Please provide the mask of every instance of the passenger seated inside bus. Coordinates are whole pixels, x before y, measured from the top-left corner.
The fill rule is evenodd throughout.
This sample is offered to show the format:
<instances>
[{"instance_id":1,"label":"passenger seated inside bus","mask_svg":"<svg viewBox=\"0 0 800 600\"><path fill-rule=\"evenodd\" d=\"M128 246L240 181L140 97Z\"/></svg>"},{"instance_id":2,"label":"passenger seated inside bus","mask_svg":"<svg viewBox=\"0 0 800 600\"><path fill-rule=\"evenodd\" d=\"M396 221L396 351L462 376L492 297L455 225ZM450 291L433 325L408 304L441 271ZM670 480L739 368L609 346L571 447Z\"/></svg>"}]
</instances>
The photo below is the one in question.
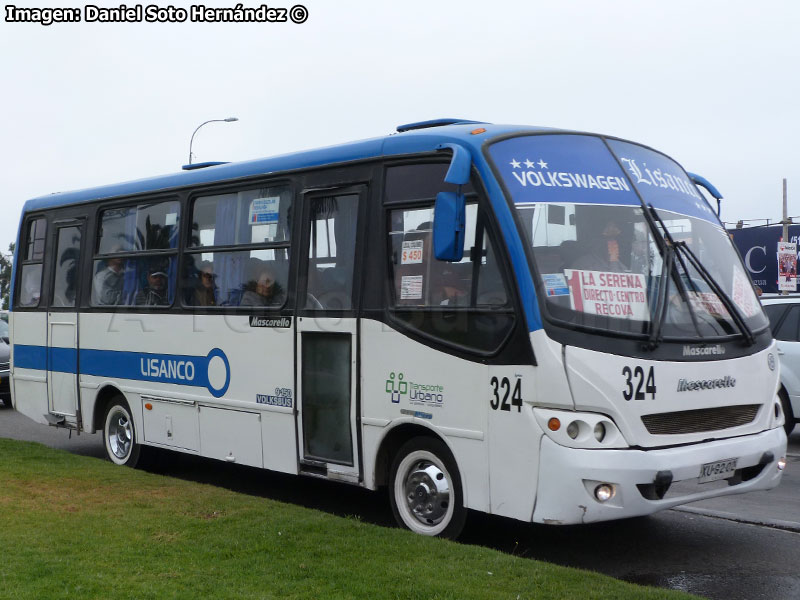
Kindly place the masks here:
<instances>
[{"instance_id":1,"label":"passenger seated inside bus","mask_svg":"<svg viewBox=\"0 0 800 600\"><path fill-rule=\"evenodd\" d=\"M284 300L284 291L282 286L276 279L275 269L273 265L254 259L258 262L251 265L251 274L245 286L244 292L241 299L240 306L274 306L281 305Z\"/></svg>"},{"instance_id":2,"label":"passenger seated inside bus","mask_svg":"<svg viewBox=\"0 0 800 600\"><path fill-rule=\"evenodd\" d=\"M168 263L154 262L149 265L147 272L147 283L145 287L138 292L135 298L135 304L141 306L162 306L170 304L167 285L168 277Z\"/></svg>"},{"instance_id":3,"label":"passenger seated inside bus","mask_svg":"<svg viewBox=\"0 0 800 600\"><path fill-rule=\"evenodd\" d=\"M124 272L124 258L112 257L105 260L105 266L100 269L96 274L93 279L92 295L91 302L93 306L101 306L118 305L122 304ZM119 252L122 248L118 245L111 249L111 252Z\"/></svg>"},{"instance_id":4,"label":"passenger seated inside bus","mask_svg":"<svg viewBox=\"0 0 800 600\"><path fill-rule=\"evenodd\" d=\"M193 290L192 299L191 304L195 306L216 306L218 301L217 298L218 289L216 283L216 277L213 267L213 263L204 260L200 265L197 282Z\"/></svg>"}]
</instances>

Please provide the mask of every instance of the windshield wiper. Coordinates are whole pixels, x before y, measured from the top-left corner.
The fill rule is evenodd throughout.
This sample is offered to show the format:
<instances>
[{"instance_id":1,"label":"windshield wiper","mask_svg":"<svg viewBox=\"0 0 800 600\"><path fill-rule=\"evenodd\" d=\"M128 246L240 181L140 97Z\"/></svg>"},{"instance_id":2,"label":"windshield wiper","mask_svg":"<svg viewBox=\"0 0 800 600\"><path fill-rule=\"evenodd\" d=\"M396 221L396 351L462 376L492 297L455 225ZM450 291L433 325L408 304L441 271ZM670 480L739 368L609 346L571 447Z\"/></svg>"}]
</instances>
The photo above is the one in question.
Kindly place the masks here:
<instances>
[{"instance_id":1,"label":"windshield wiper","mask_svg":"<svg viewBox=\"0 0 800 600\"><path fill-rule=\"evenodd\" d=\"M687 304L695 328L699 332L697 321L690 305L680 277L675 270L675 243L671 235L653 206L649 203L643 214L657 244L662 258L662 269L659 281L658 295L654 319L651 323L650 334L644 348L651 351L658 347L661 341L661 334L669 306L667 298L670 278L676 282L676 286L681 297ZM685 266L680 256L677 256L679 261L685 271ZM656 221L657 219L663 233L659 232L659 227Z\"/></svg>"},{"instance_id":2,"label":"windshield wiper","mask_svg":"<svg viewBox=\"0 0 800 600\"><path fill-rule=\"evenodd\" d=\"M675 247L684 253L692 265L722 302L745 339L746 344L752 346L755 342L755 337L752 331L741 314L738 308L731 298L721 287L703 265L685 241L675 242Z\"/></svg>"},{"instance_id":3,"label":"windshield wiper","mask_svg":"<svg viewBox=\"0 0 800 600\"><path fill-rule=\"evenodd\" d=\"M681 251L707 284L717 296L723 304L748 345L753 345L755 341L755 336L733 301L703 265L685 241L675 241L658 213L652 204L648 204L649 211L645 211L652 229L657 232L655 220L659 223L663 232L663 241L665 249L664 261L666 262L668 252L674 253L675 249ZM664 308L660 307L661 293L659 299L659 306L662 312L653 327L648 345L653 348L658 345L661 330L666 313ZM679 292L689 311L696 329L699 333L697 320L680 276L676 279ZM680 253L677 258L691 283L691 276L683 261L683 257ZM669 263L674 263L674 257L671 257ZM663 268L661 281L663 282Z\"/></svg>"},{"instance_id":4,"label":"windshield wiper","mask_svg":"<svg viewBox=\"0 0 800 600\"><path fill-rule=\"evenodd\" d=\"M675 253L674 247L667 243L662 254L662 268L660 277L656 309L654 315L654 319L651 324L650 333L647 344L644 346L648 350L654 350L659 344L661 340L661 332L666 316L668 306L667 299L669 276L673 269L673 264ZM667 284L663 284L666 280Z\"/></svg>"},{"instance_id":5,"label":"windshield wiper","mask_svg":"<svg viewBox=\"0 0 800 600\"><path fill-rule=\"evenodd\" d=\"M676 242L668 228L654 207L650 204L645 212L646 217L656 239L661 241L663 260L669 260L670 266L669 270L662 272L659 289L663 303L659 303L654 315L655 319L651 328L651 334L646 349L653 350L661 343L661 333L669 307L665 297L669 295L670 278L674 283L681 300L687 311L696 332L698 336L703 337L696 309L689 296L690 291L697 296L700 292L690 273L687 265L682 254L675 251L683 248L691 252L684 242ZM705 268L700 265L704 273L703 277L707 284L715 290L724 293ZM745 322L742 318L737 324L747 339L747 334L740 327ZM697 257L693 255L694 261L692 265L699 264ZM685 279L678 271L679 269L685 275Z\"/></svg>"}]
</instances>

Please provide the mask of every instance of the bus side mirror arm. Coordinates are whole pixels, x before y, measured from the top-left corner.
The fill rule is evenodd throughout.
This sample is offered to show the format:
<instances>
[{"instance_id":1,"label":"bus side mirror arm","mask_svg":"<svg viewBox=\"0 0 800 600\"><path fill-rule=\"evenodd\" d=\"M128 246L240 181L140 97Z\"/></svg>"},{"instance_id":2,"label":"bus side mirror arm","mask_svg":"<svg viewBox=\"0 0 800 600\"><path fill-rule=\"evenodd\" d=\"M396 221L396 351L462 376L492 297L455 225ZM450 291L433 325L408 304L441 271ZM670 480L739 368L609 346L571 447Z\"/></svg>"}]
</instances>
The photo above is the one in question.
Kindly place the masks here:
<instances>
[{"instance_id":1,"label":"bus side mirror arm","mask_svg":"<svg viewBox=\"0 0 800 600\"><path fill-rule=\"evenodd\" d=\"M465 185L469 183L471 166L471 156L468 150L459 144L451 143L444 143L437 146L437 150L450 149L453 153L450 165L445 178L446 183L458 185Z\"/></svg>"},{"instance_id":2,"label":"bus side mirror arm","mask_svg":"<svg viewBox=\"0 0 800 600\"><path fill-rule=\"evenodd\" d=\"M719 217L721 213L721 201L723 197L716 187L705 178L696 174L687 172L687 174L693 183L706 189L717 201L717 216Z\"/></svg>"}]
</instances>

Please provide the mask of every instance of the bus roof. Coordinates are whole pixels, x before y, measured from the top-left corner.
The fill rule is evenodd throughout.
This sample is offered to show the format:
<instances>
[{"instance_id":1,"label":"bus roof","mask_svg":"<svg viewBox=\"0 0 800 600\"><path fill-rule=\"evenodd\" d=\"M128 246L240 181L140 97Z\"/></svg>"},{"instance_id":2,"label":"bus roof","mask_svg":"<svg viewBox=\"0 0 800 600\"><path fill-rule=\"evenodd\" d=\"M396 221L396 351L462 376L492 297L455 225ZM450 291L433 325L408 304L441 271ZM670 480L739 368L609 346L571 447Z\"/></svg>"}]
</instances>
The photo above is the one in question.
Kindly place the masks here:
<instances>
[{"instance_id":1,"label":"bus roof","mask_svg":"<svg viewBox=\"0 0 800 600\"><path fill-rule=\"evenodd\" d=\"M508 134L553 131L559 130L539 127L508 125L497 125L466 120L444 125L436 123L456 121L447 119L400 126L404 131L387 136L276 156L183 171L165 175L68 192L54 193L29 200L24 204L23 213L103 199L149 192L165 191L190 185L232 180L253 176L395 155L434 151L439 144L456 142L470 149L474 157L480 156L480 147L486 139ZM470 134L477 127L485 128L486 132L479 135Z\"/></svg>"}]
</instances>

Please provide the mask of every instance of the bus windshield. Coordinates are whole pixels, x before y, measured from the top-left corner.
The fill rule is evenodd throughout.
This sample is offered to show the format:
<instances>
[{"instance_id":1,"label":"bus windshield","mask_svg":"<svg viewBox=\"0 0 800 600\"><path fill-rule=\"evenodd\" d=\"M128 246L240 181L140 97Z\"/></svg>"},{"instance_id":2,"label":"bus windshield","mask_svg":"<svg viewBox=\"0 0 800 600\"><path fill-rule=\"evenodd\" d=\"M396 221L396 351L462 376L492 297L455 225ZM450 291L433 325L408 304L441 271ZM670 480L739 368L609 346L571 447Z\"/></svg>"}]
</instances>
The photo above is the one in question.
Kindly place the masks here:
<instances>
[{"instance_id":1,"label":"bus windshield","mask_svg":"<svg viewBox=\"0 0 800 600\"><path fill-rule=\"evenodd\" d=\"M538 287L544 297L546 310L551 318L577 326L645 337L657 330L659 337L680 339L715 338L744 335L767 326L752 285L727 234L680 166L664 156L633 144L578 135L522 136L493 145L491 154L514 201L523 236L532 251ZM648 219L642 200L653 208ZM663 265L669 252L668 266Z\"/></svg>"}]
</instances>

